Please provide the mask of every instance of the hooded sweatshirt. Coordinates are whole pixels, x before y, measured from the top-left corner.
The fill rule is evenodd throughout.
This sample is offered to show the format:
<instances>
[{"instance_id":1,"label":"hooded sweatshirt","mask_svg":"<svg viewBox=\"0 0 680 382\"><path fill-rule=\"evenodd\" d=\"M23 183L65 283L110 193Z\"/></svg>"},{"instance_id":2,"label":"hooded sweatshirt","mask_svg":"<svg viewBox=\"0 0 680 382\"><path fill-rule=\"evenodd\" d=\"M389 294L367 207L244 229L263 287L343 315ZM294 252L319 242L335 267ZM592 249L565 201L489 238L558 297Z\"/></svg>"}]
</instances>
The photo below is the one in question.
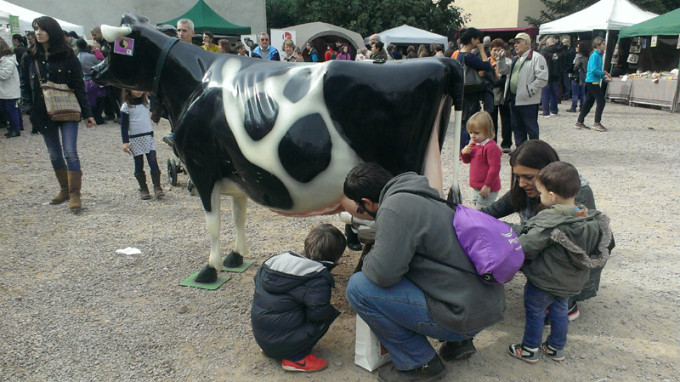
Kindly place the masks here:
<instances>
[{"instance_id":1,"label":"hooded sweatshirt","mask_svg":"<svg viewBox=\"0 0 680 382\"><path fill-rule=\"evenodd\" d=\"M15 56L10 54L0 57L0 99L8 100L21 98L20 81L17 63Z\"/></svg>"},{"instance_id":2,"label":"hooded sweatshirt","mask_svg":"<svg viewBox=\"0 0 680 382\"><path fill-rule=\"evenodd\" d=\"M428 185L427 178L411 172L399 175L388 182L381 192L376 219L376 236L373 248L365 257L362 270L369 279L380 287L388 288L406 277L424 292L430 314L440 325L450 331L462 334L480 330L502 320L505 303L503 286L485 285L475 273L475 268L460 246L452 225L454 211L443 203L417 195L398 192L402 190L420 191L438 197L439 193ZM471 274L445 265L447 264L468 270Z\"/></svg>"},{"instance_id":3,"label":"hooded sweatshirt","mask_svg":"<svg viewBox=\"0 0 680 382\"><path fill-rule=\"evenodd\" d=\"M260 268L254 278L255 286L251 315L253 334L259 346L267 356L278 359L284 359L291 357L312 346L322 338L332 323L341 314L330 304L331 290L335 283L329 269L336 264L308 259L292 251L269 258Z\"/></svg>"},{"instance_id":4,"label":"hooded sweatshirt","mask_svg":"<svg viewBox=\"0 0 680 382\"><path fill-rule=\"evenodd\" d=\"M597 211L589 211L581 206L575 208L564 205L556 205L540 212L534 217L528 220L523 232L519 237L526 258L522 270L528 281L538 288L556 296L568 297L578 294L589 278L590 269L603 267L609 257L609 248L612 238L608 217Z\"/></svg>"}]
</instances>

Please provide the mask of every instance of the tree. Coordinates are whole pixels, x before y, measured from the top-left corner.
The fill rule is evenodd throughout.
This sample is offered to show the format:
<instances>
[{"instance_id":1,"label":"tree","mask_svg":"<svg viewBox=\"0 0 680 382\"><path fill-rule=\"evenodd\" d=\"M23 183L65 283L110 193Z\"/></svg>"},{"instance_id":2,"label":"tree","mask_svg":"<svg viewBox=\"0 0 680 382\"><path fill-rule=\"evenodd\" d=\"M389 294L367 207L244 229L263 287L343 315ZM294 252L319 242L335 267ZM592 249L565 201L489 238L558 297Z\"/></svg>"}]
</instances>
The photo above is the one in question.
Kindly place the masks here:
<instances>
[{"instance_id":1,"label":"tree","mask_svg":"<svg viewBox=\"0 0 680 382\"><path fill-rule=\"evenodd\" d=\"M461 9L453 5L454 0L375 0L369 3L361 0L266 0L266 7L268 28L284 28L296 24L319 21L337 25L351 30L365 36L405 24L452 37L456 29L463 25L465 17Z\"/></svg>"},{"instance_id":2,"label":"tree","mask_svg":"<svg viewBox=\"0 0 680 382\"><path fill-rule=\"evenodd\" d=\"M539 26L544 23L552 21L582 10L598 2L600 0L540 0L546 7L538 18L526 17L525 20L535 26ZM644 10L655 13L660 14L666 13L680 7L680 0L631 0L632 3Z\"/></svg>"}]
</instances>

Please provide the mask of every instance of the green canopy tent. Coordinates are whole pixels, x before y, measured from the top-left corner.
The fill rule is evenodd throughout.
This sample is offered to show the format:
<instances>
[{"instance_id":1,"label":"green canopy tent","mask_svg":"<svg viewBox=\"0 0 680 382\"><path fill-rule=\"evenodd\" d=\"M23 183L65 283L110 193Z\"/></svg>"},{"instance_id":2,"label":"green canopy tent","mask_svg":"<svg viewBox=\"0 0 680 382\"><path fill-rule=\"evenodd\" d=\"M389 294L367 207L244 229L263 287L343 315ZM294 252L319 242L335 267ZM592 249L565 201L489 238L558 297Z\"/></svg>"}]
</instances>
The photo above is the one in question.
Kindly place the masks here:
<instances>
[{"instance_id":1,"label":"green canopy tent","mask_svg":"<svg viewBox=\"0 0 680 382\"><path fill-rule=\"evenodd\" d=\"M167 24L175 26L179 19L190 19L194 24L195 32L200 33L205 31L209 31L215 34L226 35L242 35L251 33L251 27L239 26L231 23L223 18L202 0L199 0L193 7L184 14L174 19L159 23L157 25Z\"/></svg>"},{"instance_id":2,"label":"green canopy tent","mask_svg":"<svg viewBox=\"0 0 680 382\"><path fill-rule=\"evenodd\" d=\"M674 10L643 22L621 29L618 38L620 43L622 39L643 36L670 36L677 39L680 38L680 8ZM678 56L677 49L674 49L678 43L676 39L676 45L671 47L671 50L666 51L667 54L656 54L655 57L661 57ZM680 80L678 80L678 86L676 90L671 109L672 112L675 112L677 106L680 89ZM680 69L680 59L677 59L679 71Z\"/></svg>"},{"instance_id":3,"label":"green canopy tent","mask_svg":"<svg viewBox=\"0 0 680 382\"><path fill-rule=\"evenodd\" d=\"M680 8L674 10L651 19L622 29L619 34L619 39L638 36L669 35L676 35L680 34Z\"/></svg>"}]
</instances>

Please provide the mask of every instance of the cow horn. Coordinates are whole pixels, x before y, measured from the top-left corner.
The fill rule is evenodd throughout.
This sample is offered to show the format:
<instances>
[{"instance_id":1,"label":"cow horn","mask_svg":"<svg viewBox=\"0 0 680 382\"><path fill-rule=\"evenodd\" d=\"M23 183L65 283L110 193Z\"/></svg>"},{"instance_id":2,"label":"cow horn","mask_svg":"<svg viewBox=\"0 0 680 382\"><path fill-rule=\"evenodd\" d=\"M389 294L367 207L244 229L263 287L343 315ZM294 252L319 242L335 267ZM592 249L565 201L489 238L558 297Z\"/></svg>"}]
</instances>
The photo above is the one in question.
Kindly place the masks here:
<instances>
[{"instance_id":1,"label":"cow horn","mask_svg":"<svg viewBox=\"0 0 680 382\"><path fill-rule=\"evenodd\" d=\"M114 42L117 38L129 35L132 31L130 27L118 27L106 25L101 25L102 36L106 41L110 42Z\"/></svg>"}]
</instances>

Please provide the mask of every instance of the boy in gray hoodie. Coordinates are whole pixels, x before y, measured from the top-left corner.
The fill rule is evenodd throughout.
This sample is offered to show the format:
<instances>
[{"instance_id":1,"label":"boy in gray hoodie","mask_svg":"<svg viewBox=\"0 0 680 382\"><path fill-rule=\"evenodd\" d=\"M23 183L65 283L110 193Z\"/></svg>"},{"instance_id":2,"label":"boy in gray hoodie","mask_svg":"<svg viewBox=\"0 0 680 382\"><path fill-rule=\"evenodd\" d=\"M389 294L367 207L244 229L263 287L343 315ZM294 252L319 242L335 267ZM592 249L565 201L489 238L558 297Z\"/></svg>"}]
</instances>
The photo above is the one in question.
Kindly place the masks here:
<instances>
[{"instance_id":1,"label":"boy in gray hoodie","mask_svg":"<svg viewBox=\"0 0 680 382\"><path fill-rule=\"evenodd\" d=\"M588 280L590 269L604 266L610 254L609 247L612 237L608 217L597 211L588 211L583 205L576 205L574 199L580 188L581 184L578 172L572 165L564 162L553 162L545 167L539 172L535 186L540 193L540 201L546 208L528 221L521 231L519 238L525 254L525 261L522 270L527 279L524 296L526 319L524 336L521 344L510 344L508 351L512 356L529 363L537 363L539 356L539 348L554 361L563 361L568 328L568 297L580 293L581 289ZM546 341L541 344L546 308L551 327L551 332Z\"/></svg>"}]
</instances>

